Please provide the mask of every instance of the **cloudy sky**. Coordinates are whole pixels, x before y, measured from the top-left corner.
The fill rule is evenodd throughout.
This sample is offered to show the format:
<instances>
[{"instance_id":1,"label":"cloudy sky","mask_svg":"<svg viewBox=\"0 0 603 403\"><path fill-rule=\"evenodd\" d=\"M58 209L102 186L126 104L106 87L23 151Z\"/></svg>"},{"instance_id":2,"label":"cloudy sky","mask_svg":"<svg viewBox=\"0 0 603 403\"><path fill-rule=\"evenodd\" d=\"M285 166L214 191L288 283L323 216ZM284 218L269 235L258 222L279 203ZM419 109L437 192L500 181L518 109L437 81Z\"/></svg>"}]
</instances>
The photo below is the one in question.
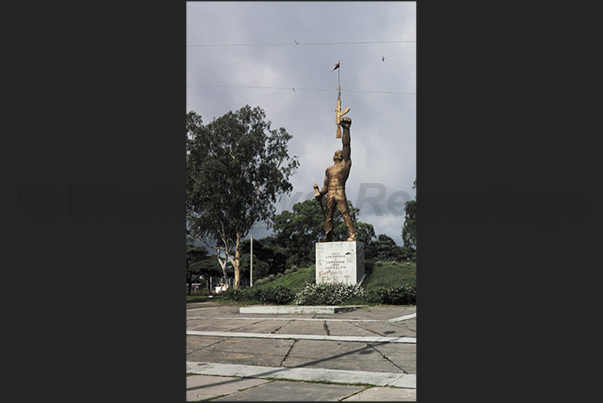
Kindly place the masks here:
<instances>
[{"instance_id":1,"label":"cloudy sky","mask_svg":"<svg viewBox=\"0 0 603 403\"><path fill-rule=\"evenodd\" d=\"M334 151L341 148L341 139L336 138L335 112L339 72L342 109L350 107L352 157L353 165L346 187L347 198L360 210L359 220L373 225L377 234L387 234L402 246L401 229L404 221L403 202L416 197L412 184L416 177L416 2L187 2L187 110L198 113L206 124L228 112L238 110L246 104L264 109L273 130L283 126L293 137L289 144L289 154L299 156L300 167L291 178L294 190L277 205L277 211L290 210L293 204L312 197L314 182L322 187L325 169L331 165ZM267 235L266 229L251 230L257 240ZM333 72L334 66L339 60L341 67Z\"/></svg>"}]
</instances>

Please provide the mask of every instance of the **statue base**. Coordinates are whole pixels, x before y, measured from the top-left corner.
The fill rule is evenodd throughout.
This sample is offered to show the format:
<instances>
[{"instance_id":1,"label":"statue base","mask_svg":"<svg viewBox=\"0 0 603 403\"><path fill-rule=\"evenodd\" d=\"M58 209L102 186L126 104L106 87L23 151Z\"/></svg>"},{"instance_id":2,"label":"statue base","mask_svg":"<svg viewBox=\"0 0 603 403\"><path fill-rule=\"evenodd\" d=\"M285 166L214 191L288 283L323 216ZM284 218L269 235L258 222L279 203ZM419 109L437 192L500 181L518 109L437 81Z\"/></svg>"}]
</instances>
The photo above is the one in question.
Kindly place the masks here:
<instances>
[{"instance_id":1,"label":"statue base","mask_svg":"<svg viewBox=\"0 0 603 403\"><path fill-rule=\"evenodd\" d=\"M334 283L357 284L361 282L364 278L364 243L356 241L344 241L340 242L322 242L316 243L316 283Z\"/></svg>"}]
</instances>

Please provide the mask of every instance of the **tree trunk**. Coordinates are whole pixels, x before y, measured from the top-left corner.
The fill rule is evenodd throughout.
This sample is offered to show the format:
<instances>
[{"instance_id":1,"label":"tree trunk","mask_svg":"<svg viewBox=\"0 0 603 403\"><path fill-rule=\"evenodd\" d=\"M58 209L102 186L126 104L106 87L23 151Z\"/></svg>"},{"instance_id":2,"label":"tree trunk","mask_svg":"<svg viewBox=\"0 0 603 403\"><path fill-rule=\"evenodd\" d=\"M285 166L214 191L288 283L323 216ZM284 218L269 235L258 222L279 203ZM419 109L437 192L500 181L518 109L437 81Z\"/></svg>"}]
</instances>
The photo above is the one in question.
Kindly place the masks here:
<instances>
[{"instance_id":1,"label":"tree trunk","mask_svg":"<svg viewBox=\"0 0 603 403\"><path fill-rule=\"evenodd\" d=\"M235 255L234 265L235 280L234 289L237 290L239 289L240 281L239 265L240 261L240 253L239 249L240 243L240 232L236 233Z\"/></svg>"},{"instance_id":2,"label":"tree trunk","mask_svg":"<svg viewBox=\"0 0 603 403\"><path fill-rule=\"evenodd\" d=\"M221 257L218 251L218 261L222 269L223 274L223 278L225 279L227 278L226 265L226 264L228 260L228 254L226 254L226 256L224 259L224 261L221 260Z\"/></svg>"}]
</instances>

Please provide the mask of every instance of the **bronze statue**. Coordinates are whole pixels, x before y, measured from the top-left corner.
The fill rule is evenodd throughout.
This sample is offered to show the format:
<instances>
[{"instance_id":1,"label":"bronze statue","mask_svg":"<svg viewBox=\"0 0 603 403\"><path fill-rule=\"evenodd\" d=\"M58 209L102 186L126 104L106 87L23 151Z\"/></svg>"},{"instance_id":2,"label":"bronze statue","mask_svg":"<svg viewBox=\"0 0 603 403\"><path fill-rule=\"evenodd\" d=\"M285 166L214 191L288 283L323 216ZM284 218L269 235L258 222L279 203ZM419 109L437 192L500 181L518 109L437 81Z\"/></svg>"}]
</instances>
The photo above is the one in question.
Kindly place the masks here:
<instances>
[{"instance_id":1,"label":"bronze statue","mask_svg":"<svg viewBox=\"0 0 603 403\"><path fill-rule=\"evenodd\" d=\"M342 150L335 151L333 158L334 164L326 169L323 189L319 191L317 184L314 184L315 193L315 197L322 206L322 199L324 195L328 193L326 203L325 226L325 242L332 242L333 218L336 205L343 217L348 233L348 237L347 241L356 241L354 224L350 216L345 191L345 184L349 175L351 167L350 127L352 120L348 117L341 117L339 124L343 130L342 143L343 145Z\"/></svg>"}]
</instances>

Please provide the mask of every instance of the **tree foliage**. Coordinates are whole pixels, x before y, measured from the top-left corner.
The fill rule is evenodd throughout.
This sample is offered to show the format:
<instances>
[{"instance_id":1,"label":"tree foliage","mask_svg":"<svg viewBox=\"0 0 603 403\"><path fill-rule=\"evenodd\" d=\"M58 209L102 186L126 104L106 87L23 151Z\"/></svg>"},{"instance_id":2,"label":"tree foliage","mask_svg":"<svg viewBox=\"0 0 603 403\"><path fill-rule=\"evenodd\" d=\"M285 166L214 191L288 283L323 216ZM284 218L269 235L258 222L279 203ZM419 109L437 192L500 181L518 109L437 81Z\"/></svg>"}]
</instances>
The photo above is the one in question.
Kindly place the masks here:
<instances>
[{"instance_id":1,"label":"tree foliage","mask_svg":"<svg viewBox=\"0 0 603 403\"><path fill-rule=\"evenodd\" d=\"M314 199L309 199L302 202L297 203L292 207L292 211L285 210L276 216L273 223L274 235L277 244L286 248L288 255L287 265L313 264L315 260L315 243L324 241L325 236L324 227L324 215L318 202ZM375 236L373 225L356 221L359 211L348 199L348 207L350 216L355 223L357 240L369 244ZM333 220L333 241L346 241L348 234L341 214L336 208Z\"/></svg>"},{"instance_id":2,"label":"tree foliage","mask_svg":"<svg viewBox=\"0 0 603 403\"><path fill-rule=\"evenodd\" d=\"M402 260L403 256L403 248L399 246L395 243L394 239L385 234L378 234L377 239L372 242L372 247L374 250L375 258L379 260L390 260L395 261Z\"/></svg>"},{"instance_id":3,"label":"tree foliage","mask_svg":"<svg viewBox=\"0 0 603 403\"><path fill-rule=\"evenodd\" d=\"M269 236L258 240L254 238L253 243L253 278L254 280L266 277L271 274L275 274L281 273L285 270L288 253L284 247L278 245L274 236ZM241 275L249 276L250 258L250 240L244 240L241 245Z\"/></svg>"},{"instance_id":4,"label":"tree foliage","mask_svg":"<svg viewBox=\"0 0 603 403\"><path fill-rule=\"evenodd\" d=\"M235 112L229 112L204 126L201 116L192 111L187 114L187 175L186 182L187 204L187 233L194 238L215 249L224 273L227 260L232 262L235 273L235 290L239 285L239 250L240 242L254 225L261 222L269 222L275 214L275 204L283 194L289 193L293 188L288 179L296 170L299 164L296 156L288 157L287 143L292 137L285 129L271 130L271 122L266 120L265 112L259 107L252 108L247 105Z\"/></svg>"},{"instance_id":5,"label":"tree foliage","mask_svg":"<svg viewBox=\"0 0 603 403\"><path fill-rule=\"evenodd\" d=\"M186 279L188 286L188 293L190 296L192 283L202 277L207 278L210 276L218 276L220 272L219 267L215 259L209 256L207 249L200 246L196 246L189 240L187 240L186 251Z\"/></svg>"},{"instance_id":6,"label":"tree foliage","mask_svg":"<svg viewBox=\"0 0 603 403\"><path fill-rule=\"evenodd\" d=\"M407 259L412 260L416 260L416 200L410 200L405 203L405 221L402 230L402 238L404 243L403 248L403 252ZM414 190L416 187L416 178L412 185Z\"/></svg>"}]
</instances>

